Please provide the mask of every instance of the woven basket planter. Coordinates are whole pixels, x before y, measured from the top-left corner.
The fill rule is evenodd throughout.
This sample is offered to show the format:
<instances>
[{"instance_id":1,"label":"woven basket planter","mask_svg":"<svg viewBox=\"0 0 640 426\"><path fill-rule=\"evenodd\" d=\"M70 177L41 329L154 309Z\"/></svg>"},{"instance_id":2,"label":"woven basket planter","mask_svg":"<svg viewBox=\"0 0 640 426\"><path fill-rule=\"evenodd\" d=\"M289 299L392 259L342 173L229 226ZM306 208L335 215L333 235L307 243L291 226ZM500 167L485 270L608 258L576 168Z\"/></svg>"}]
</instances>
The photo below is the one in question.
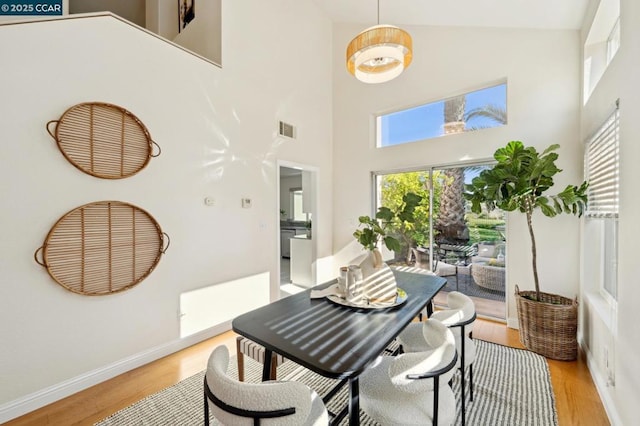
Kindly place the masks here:
<instances>
[{"instance_id":1,"label":"woven basket planter","mask_svg":"<svg viewBox=\"0 0 640 426\"><path fill-rule=\"evenodd\" d=\"M520 341L527 349L549 358L554 359L568 361L577 359L577 331L578 309L577 301L559 295L540 292L541 301L535 301L528 298L537 296L535 291L520 291L516 285L515 294L518 314Z\"/></svg>"}]
</instances>

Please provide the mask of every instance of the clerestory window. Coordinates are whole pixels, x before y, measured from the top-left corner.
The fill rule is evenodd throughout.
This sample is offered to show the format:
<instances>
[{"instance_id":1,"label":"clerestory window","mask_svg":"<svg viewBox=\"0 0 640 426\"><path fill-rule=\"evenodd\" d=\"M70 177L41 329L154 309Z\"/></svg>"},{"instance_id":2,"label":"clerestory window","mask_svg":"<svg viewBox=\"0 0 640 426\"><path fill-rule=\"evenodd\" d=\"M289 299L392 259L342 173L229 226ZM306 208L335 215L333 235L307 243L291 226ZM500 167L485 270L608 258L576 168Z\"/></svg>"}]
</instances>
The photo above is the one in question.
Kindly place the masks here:
<instances>
[{"instance_id":1,"label":"clerestory window","mask_svg":"<svg viewBox=\"0 0 640 426\"><path fill-rule=\"evenodd\" d=\"M380 148L434 138L448 134L457 133L502 126L507 124L507 83L502 83L453 97L377 116L376 124L376 146Z\"/></svg>"}]
</instances>

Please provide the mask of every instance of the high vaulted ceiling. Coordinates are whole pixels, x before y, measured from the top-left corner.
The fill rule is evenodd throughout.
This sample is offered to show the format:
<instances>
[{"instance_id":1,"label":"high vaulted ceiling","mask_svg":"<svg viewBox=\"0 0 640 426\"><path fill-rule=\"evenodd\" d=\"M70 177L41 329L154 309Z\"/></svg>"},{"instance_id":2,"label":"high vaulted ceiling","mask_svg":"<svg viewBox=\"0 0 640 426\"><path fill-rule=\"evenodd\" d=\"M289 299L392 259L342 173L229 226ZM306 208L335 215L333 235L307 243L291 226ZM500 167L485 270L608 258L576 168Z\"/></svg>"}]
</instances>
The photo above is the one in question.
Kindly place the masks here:
<instances>
[{"instance_id":1,"label":"high vaulted ceiling","mask_svg":"<svg viewBox=\"0 0 640 426\"><path fill-rule=\"evenodd\" d=\"M470 26L522 28L558 29L580 29L589 0L380 0L380 24L403 25ZM336 23L357 23L369 26L377 24L377 0L314 0L329 16Z\"/></svg>"}]
</instances>

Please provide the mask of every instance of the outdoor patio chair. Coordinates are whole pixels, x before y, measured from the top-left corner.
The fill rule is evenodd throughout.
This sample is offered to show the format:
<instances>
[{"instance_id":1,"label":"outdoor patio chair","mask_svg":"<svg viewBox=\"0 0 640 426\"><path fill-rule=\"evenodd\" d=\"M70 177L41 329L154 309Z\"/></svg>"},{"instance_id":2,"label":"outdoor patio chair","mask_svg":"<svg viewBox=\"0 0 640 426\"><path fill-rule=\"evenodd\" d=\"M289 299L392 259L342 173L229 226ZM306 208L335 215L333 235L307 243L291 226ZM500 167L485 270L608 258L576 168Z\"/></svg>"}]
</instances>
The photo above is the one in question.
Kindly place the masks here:
<instances>
[{"instance_id":1,"label":"outdoor patio chair","mask_svg":"<svg viewBox=\"0 0 640 426\"><path fill-rule=\"evenodd\" d=\"M504 264L500 265L492 265L489 263L477 262L471 264L471 274L475 283L479 286L483 288L504 293L505 291L506 276Z\"/></svg>"}]
</instances>

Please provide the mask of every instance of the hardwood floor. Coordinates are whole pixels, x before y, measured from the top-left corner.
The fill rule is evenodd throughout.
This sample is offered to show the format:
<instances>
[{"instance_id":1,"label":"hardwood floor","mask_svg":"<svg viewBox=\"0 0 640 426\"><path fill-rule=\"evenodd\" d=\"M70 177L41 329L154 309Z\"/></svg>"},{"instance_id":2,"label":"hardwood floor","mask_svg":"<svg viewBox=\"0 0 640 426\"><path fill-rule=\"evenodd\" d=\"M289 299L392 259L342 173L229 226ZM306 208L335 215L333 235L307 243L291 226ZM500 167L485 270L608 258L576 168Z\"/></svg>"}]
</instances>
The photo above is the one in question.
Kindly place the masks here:
<instances>
[{"instance_id":1,"label":"hardwood floor","mask_svg":"<svg viewBox=\"0 0 640 426\"><path fill-rule=\"evenodd\" d=\"M578 360L570 362L547 359L548 363L557 407L559 426L576 426L580 425L591 426L610 425L609 421L588 369L584 354L580 352ZM478 320L474 326L473 337L480 339L517 348L524 348L519 340L519 334L517 330L507 328L504 324L485 320Z\"/></svg>"},{"instance_id":2,"label":"hardwood floor","mask_svg":"<svg viewBox=\"0 0 640 426\"><path fill-rule=\"evenodd\" d=\"M506 317L505 310L506 310L504 301L497 301L478 297L468 296L473 300L478 316L485 318L494 319L500 321L504 321ZM435 306L447 306L447 292L440 291L434 299Z\"/></svg>"},{"instance_id":3,"label":"hardwood floor","mask_svg":"<svg viewBox=\"0 0 640 426\"><path fill-rule=\"evenodd\" d=\"M145 397L196 373L204 369L210 352L218 345L225 344L230 348L231 353L235 353L235 333L228 332L126 373L9 422L4 426L79 425L91 425L105 417ZM568 362L549 360L549 364L555 396L560 426L569 425L608 425L609 422L592 380L582 355L576 362ZM485 320L478 320L474 328L474 337L496 343L521 348L517 330L509 329L502 323Z\"/></svg>"}]
</instances>

